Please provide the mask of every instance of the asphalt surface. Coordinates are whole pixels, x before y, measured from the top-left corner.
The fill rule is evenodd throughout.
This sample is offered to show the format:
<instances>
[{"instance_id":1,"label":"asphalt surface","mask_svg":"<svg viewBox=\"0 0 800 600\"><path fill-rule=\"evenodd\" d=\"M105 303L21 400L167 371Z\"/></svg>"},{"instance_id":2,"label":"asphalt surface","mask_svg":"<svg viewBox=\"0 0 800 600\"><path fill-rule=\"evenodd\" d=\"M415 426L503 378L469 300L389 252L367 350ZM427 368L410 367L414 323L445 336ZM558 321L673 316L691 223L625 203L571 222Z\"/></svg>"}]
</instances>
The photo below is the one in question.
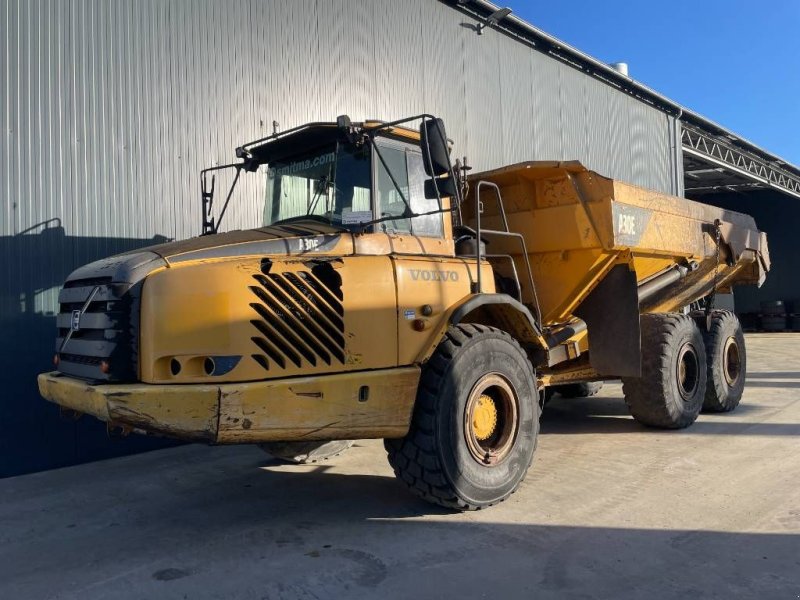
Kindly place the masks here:
<instances>
[{"instance_id":1,"label":"asphalt surface","mask_svg":"<svg viewBox=\"0 0 800 600\"><path fill-rule=\"evenodd\" d=\"M800 334L756 334L748 336L748 386L741 408L729 415L703 415L691 429L677 432L646 430L627 416L619 385L607 385L598 397L585 400L554 399L545 412L535 463L521 489L504 504L476 513L454 514L416 500L392 477L380 441L366 441L322 466L281 466L254 447L188 446L0 481L0 599L67 598L301 598L759 598L796 599L800 597Z\"/></svg>"}]
</instances>

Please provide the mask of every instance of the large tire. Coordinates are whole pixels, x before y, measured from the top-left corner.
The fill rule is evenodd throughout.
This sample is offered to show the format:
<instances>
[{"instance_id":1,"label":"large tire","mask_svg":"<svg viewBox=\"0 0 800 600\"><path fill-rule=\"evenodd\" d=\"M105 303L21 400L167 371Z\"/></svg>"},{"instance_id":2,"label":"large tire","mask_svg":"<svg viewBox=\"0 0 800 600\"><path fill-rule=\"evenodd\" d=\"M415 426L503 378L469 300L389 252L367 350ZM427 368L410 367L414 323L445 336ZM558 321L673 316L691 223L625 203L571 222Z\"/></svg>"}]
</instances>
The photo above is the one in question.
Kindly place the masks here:
<instances>
[{"instance_id":1,"label":"large tire","mask_svg":"<svg viewBox=\"0 0 800 600\"><path fill-rule=\"evenodd\" d=\"M603 386L603 382L582 382L580 383L566 384L554 386L555 391L565 398L579 398L592 396L598 393Z\"/></svg>"},{"instance_id":2,"label":"large tire","mask_svg":"<svg viewBox=\"0 0 800 600\"><path fill-rule=\"evenodd\" d=\"M385 440L390 463L396 475L413 492L427 501L458 510L475 510L499 503L511 495L522 481L532 461L539 429L539 401L533 369L524 351L507 333L494 328L477 324L463 324L451 327L431 358L423 367L410 429L405 438Z\"/></svg>"},{"instance_id":3,"label":"large tire","mask_svg":"<svg viewBox=\"0 0 800 600\"><path fill-rule=\"evenodd\" d=\"M352 440L334 440L332 441L306 441L284 442L271 442L259 444L259 448L278 459L297 464L308 464L326 460L337 455L354 445Z\"/></svg>"},{"instance_id":4,"label":"large tire","mask_svg":"<svg viewBox=\"0 0 800 600\"><path fill-rule=\"evenodd\" d=\"M746 352L743 330L735 314L725 309L713 312L709 330L704 335L707 360L707 384L703 408L706 412L729 412L735 409L739 404L744 390L746 369Z\"/></svg>"},{"instance_id":5,"label":"large tire","mask_svg":"<svg viewBox=\"0 0 800 600\"><path fill-rule=\"evenodd\" d=\"M634 419L643 424L653 427L675 429L688 427L695 421L703 405L705 395L707 375L705 348L703 337L695 321L689 316L677 314L646 314L641 316L642 376L634 378L623 378L623 391L626 403Z\"/></svg>"}]
</instances>

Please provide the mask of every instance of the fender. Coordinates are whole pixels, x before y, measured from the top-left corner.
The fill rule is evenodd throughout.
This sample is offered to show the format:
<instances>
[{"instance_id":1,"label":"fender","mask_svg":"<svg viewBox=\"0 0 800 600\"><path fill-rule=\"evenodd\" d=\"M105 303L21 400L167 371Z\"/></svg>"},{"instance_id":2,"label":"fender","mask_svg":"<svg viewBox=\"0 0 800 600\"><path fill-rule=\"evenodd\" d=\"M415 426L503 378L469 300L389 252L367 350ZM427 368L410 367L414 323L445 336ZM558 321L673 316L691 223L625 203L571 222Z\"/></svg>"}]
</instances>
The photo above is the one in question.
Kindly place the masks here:
<instances>
[{"instance_id":1,"label":"fender","mask_svg":"<svg viewBox=\"0 0 800 600\"><path fill-rule=\"evenodd\" d=\"M532 355L536 366L547 365L548 345L540 329L530 311L527 307L507 294L495 293L482 293L465 296L460 302L450 307L441 321L435 336L418 358L418 363L423 363L429 359L446 333L448 327L464 322L483 324L498 327L511 335Z\"/></svg>"}]
</instances>

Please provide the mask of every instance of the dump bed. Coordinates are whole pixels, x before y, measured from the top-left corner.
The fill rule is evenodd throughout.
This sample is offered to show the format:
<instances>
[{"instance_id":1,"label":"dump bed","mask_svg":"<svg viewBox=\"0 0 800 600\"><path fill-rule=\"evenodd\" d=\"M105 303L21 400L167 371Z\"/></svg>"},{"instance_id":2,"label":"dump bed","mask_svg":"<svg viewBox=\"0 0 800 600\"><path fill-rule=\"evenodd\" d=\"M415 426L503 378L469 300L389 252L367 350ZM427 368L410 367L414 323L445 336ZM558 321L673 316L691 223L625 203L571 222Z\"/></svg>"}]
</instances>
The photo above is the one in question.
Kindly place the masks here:
<instances>
[{"instance_id":1,"label":"dump bed","mask_svg":"<svg viewBox=\"0 0 800 600\"><path fill-rule=\"evenodd\" d=\"M482 206L481 228L505 230L495 190L481 181L495 184L501 190L509 231L522 234L533 273L535 296L525 276L519 276L523 302L540 311L545 327L580 318L587 322L590 342L602 333L618 337L629 331L638 351L638 313L679 311L715 291L726 292L738 284L761 284L770 265L765 234L759 232L752 217L603 177L577 162L527 162L470 176L470 198L464 204L464 223L475 227L474 200L479 193ZM507 254L513 258L518 273L526 273L520 238L486 235L487 253L499 273L511 276Z\"/></svg>"},{"instance_id":2,"label":"dump bed","mask_svg":"<svg viewBox=\"0 0 800 600\"><path fill-rule=\"evenodd\" d=\"M574 162L527 162L471 176L473 194L477 193L475 185L479 180L493 182L500 188L510 230L524 235L545 324L567 319L603 277L618 265L624 264L634 271L639 286L671 269L683 266L689 271L680 283L651 298L643 309L649 312L674 311L709 294L714 286L715 272L718 291L727 291L735 284L761 284L769 267L766 235L759 232L753 219L747 215L664 194L604 177ZM485 187L480 192L483 206L482 223L483 228L503 229L493 189ZM487 252L515 256L518 270L523 268L520 245L513 239L491 238ZM472 202L465 202L465 221L472 221ZM523 294L527 302L533 301L522 277ZM718 262L715 222L719 225L720 246Z\"/></svg>"}]
</instances>

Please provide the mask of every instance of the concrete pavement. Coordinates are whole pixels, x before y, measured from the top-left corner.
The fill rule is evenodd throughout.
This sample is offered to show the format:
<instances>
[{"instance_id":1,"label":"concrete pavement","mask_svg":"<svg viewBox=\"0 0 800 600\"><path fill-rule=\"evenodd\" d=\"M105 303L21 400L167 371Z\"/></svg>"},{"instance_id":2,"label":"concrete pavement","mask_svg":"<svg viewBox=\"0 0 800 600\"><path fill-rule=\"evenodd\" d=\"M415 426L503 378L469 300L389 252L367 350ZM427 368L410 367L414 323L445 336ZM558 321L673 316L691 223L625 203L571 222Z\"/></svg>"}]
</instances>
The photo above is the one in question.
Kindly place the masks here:
<instances>
[{"instance_id":1,"label":"concrete pavement","mask_svg":"<svg viewBox=\"0 0 800 600\"><path fill-rule=\"evenodd\" d=\"M320 467L278 465L256 448L188 446L0 481L0 599L65 598L469 598L770 598L794 600L800 596L800 334L756 334L748 336L748 386L741 408L729 415L702 415L692 428L676 432L646 430L627 416L619 385L606 385L599 397L585 400L554 399L546 411L534 465L521 489L504 504L477 513L451 514L413 498L392 477L380 441L366 441Z\"/></svg>"}]
</instances>

